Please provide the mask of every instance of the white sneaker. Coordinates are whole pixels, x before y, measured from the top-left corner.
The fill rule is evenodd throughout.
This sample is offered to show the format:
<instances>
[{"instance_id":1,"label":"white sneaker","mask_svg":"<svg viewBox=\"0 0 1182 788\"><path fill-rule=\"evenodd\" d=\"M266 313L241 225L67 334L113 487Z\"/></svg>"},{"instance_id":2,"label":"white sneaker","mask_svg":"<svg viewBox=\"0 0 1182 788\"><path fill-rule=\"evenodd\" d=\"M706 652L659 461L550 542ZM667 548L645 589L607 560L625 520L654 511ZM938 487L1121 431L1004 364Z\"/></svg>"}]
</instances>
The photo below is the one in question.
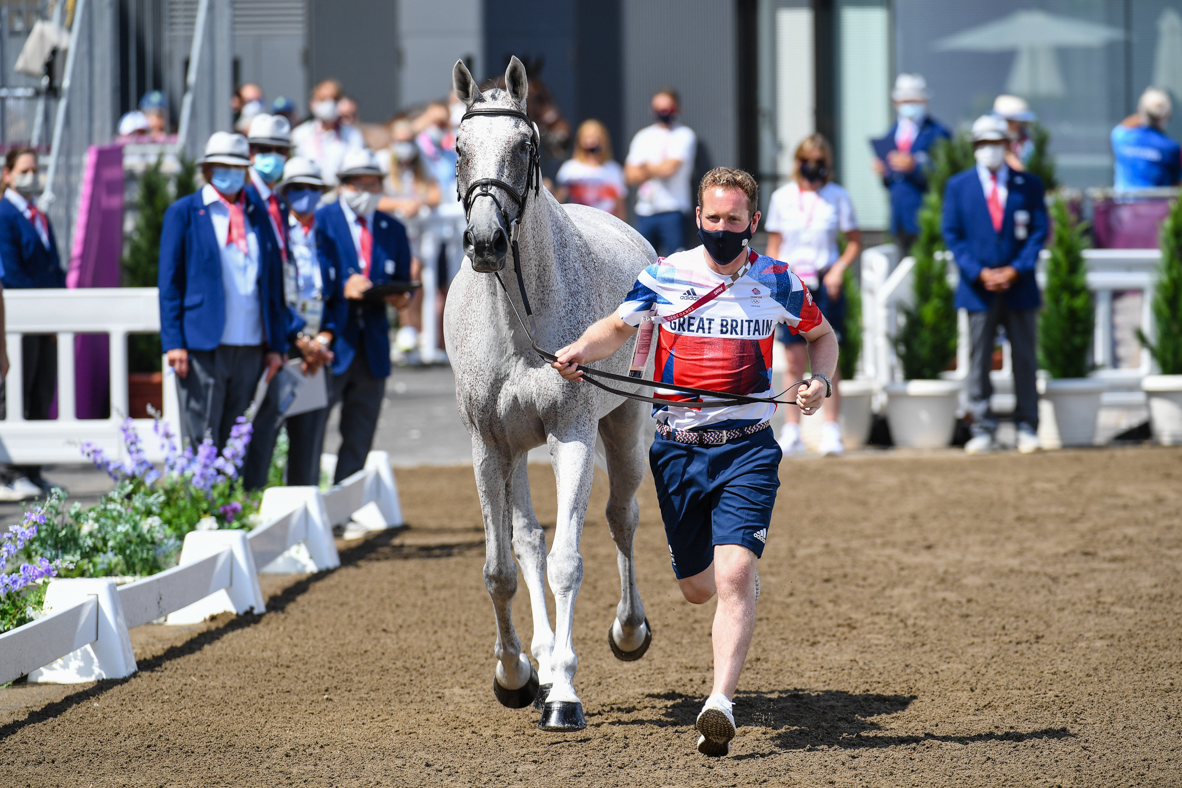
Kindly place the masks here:
<instances>
[{"instance_id":1,"label":"white sneaker","mask_svg":"<svg viewBox=\"0 0 1182 788\"><path fill-rule=\"evenodd\" d=\"M819 451L821 455L840 455L844 453L844 446L840 430L840 426L834 422L825 422L823 425L822 437L819 447Z\"/></svg>"},{"instance_id":2,"label":"white sneaker","mask_svg":"<svg viewBox=\"0 0 1182 788\"><path fill-rule=\"evenodd\" d=\"M736 734L736 728L729 700L719 695L710 695L696 720L696 728L700 734L697 746L698 752L711 757L720 757L728 754L730 742Z\"/></svg>"},{"instance_id":3,"label":"white sneaker","mask_svg":"<svg viewBox=\"0 0 1182 788\"><path fill-rule=\"evenodd\" d=\"M18 476L9 483L0 485L0 501L9 502L16 502L37 499L43 493L39 487L24 476Z\"/></svg>"},{"instance_id":4,"label":"white sneaker","mask_svg":"<svg viewBox=\"0 0 1182 788\"><path fill-rule=\"evenodd\" d=\"M1041 443L1036 433L1030 431L1018 430L1017 435L1017 450L1023 454L1029 454L1037 452L1041 449Z\"/></svg>"},{"instance_id":5,"label":"white sneaker","mask_svg":"<svg viewBox=\"0 0 1182 788\"><path fill-rule=\"evenodd\" d=\"M413 350L417 348L418 340L418 333L415 327L411 326L402 326L396 333L393 346L404 354L408 354Z\"/></svg>"},{"instance_id":6,"label":"white sneaker","mask_svg":"<svg viewBox=\"0 0 1182 788\"><path fill-rule=\"evenodd\" d=\"M967 454L981 454L990 452L996 450L996 444L993 434L989 433L982 433L971 438L965 445L964 449Z\"/></svg>"},{"instance_id":7,"label":"white sneaker","mask_svg":"<svg viewBox=\"0 0 1182 788\"><path fill-rule=\"evenodd\" d=\"M800 437L799 425L789 423L785 423L782 428L778 442L784 456L799 456L807 454L807 448Z\"/></svg>"}]
</instances>

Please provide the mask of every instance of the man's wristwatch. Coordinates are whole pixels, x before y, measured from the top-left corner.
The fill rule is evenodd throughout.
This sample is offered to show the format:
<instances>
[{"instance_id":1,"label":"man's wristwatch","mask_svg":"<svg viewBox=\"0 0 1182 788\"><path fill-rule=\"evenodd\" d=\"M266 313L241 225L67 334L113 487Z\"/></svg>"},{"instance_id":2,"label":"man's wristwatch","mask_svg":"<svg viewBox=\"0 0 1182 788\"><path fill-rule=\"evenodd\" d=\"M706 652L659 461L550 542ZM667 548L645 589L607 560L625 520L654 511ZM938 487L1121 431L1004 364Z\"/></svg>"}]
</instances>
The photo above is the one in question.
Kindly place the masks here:
<instances>
[{"instance_id":1,"label":"man's wristwatch","mask_svg":"<svg viewBox=\"0 0 1182 788\"><path fill-rule=\"evenodd\" d=\"M833 392L833 385L831 381L828 377L821 374L814 374L809 381L819 379L825 382L826 388L825 398L831 397Z\"/></svg>"}]
</instances>

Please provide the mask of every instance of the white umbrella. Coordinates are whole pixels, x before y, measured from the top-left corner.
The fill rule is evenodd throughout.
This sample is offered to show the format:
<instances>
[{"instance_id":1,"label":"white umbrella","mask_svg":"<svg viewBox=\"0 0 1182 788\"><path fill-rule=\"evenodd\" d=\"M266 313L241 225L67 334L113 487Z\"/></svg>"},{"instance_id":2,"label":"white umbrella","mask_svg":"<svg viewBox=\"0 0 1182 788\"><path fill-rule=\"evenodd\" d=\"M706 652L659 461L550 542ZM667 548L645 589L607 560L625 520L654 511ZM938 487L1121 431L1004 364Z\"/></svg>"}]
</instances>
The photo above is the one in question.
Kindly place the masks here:
<instances>
[{"instance_id":1,"label":"white umbrella","mask_svg":"<svg viewBox=\"0 0 1182 788\"><path fill-rule=\"evenodd\" d=\"M1051 14L1038 10L1023 10L936 41L932 47L937 51L955 50L993 52L1017 50L1017 55L1007 80L1006 91L1012 94L1034 97L1058 97L1065 94L1065 87L1055 51L1055 47L1099 47L1124 38L1124 31L1110 26Z\"/></svg>"},{"instance_id":2,"label":"white umbrella","mask_svg":"<svg viewBox=\"0 0 1182 788\"><path fill-rule=\"evenodd\" d=\"M1171 7L1163 10L1156 24L1158 32L1154 60L1153 85L1170 91L1176 97L1182 98L1182 16Z\"/></svg>"}]
</instances>

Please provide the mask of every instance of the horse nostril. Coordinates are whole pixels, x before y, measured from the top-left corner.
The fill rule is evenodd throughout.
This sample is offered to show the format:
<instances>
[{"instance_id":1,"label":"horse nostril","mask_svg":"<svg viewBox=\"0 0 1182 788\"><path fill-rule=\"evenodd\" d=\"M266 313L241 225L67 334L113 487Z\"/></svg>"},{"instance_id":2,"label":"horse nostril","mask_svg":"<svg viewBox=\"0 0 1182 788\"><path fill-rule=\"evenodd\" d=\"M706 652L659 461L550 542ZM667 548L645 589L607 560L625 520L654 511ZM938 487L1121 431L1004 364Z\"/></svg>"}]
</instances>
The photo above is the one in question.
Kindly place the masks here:
<instances>
[{"instance_id":1,"label":"horse nostril","mask_svg":"<svg viewBox=\"0 0 1182 788\"><path fill-rule=\"evenodd\" d=\"M495 234L493 244L493 252L498 258L504 256L508 251L508 238L503 230L498 229Z\"/></svg>"},{"instance_id":2,"label":"horse nostril","mask_svg":"<svg viewBox=\"0 0 1182 788\"><path fill-rule=\"evenodd\" d=\"M468 228L463 234L462 239L464 250L470 255L474 248L474 240L472 231Z\"/></svg>"}]
</instances>

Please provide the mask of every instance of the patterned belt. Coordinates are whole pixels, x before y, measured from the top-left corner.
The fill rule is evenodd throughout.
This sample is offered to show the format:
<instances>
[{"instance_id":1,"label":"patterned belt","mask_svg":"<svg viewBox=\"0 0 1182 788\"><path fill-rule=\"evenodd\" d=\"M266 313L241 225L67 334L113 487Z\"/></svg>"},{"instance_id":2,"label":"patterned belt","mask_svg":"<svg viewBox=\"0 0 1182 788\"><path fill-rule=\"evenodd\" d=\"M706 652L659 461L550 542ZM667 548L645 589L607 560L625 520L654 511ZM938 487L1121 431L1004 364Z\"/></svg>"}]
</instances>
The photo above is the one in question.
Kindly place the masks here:
<instances>
[{"instance_id":1,"label":"patterned belt","mask_svg":"<svg viewBox=\"0 0 1182 788\"><path fill-rule=\"evenodd\" d=\"M770 428L770 421L763 421L756 424L743 427L725 430L681 430L672 428L662 422L658 422L656 426L656 432L668 439L681 443L695 445L721 445L739 438L749 436Z\"/></svg>"}]
</instances>

